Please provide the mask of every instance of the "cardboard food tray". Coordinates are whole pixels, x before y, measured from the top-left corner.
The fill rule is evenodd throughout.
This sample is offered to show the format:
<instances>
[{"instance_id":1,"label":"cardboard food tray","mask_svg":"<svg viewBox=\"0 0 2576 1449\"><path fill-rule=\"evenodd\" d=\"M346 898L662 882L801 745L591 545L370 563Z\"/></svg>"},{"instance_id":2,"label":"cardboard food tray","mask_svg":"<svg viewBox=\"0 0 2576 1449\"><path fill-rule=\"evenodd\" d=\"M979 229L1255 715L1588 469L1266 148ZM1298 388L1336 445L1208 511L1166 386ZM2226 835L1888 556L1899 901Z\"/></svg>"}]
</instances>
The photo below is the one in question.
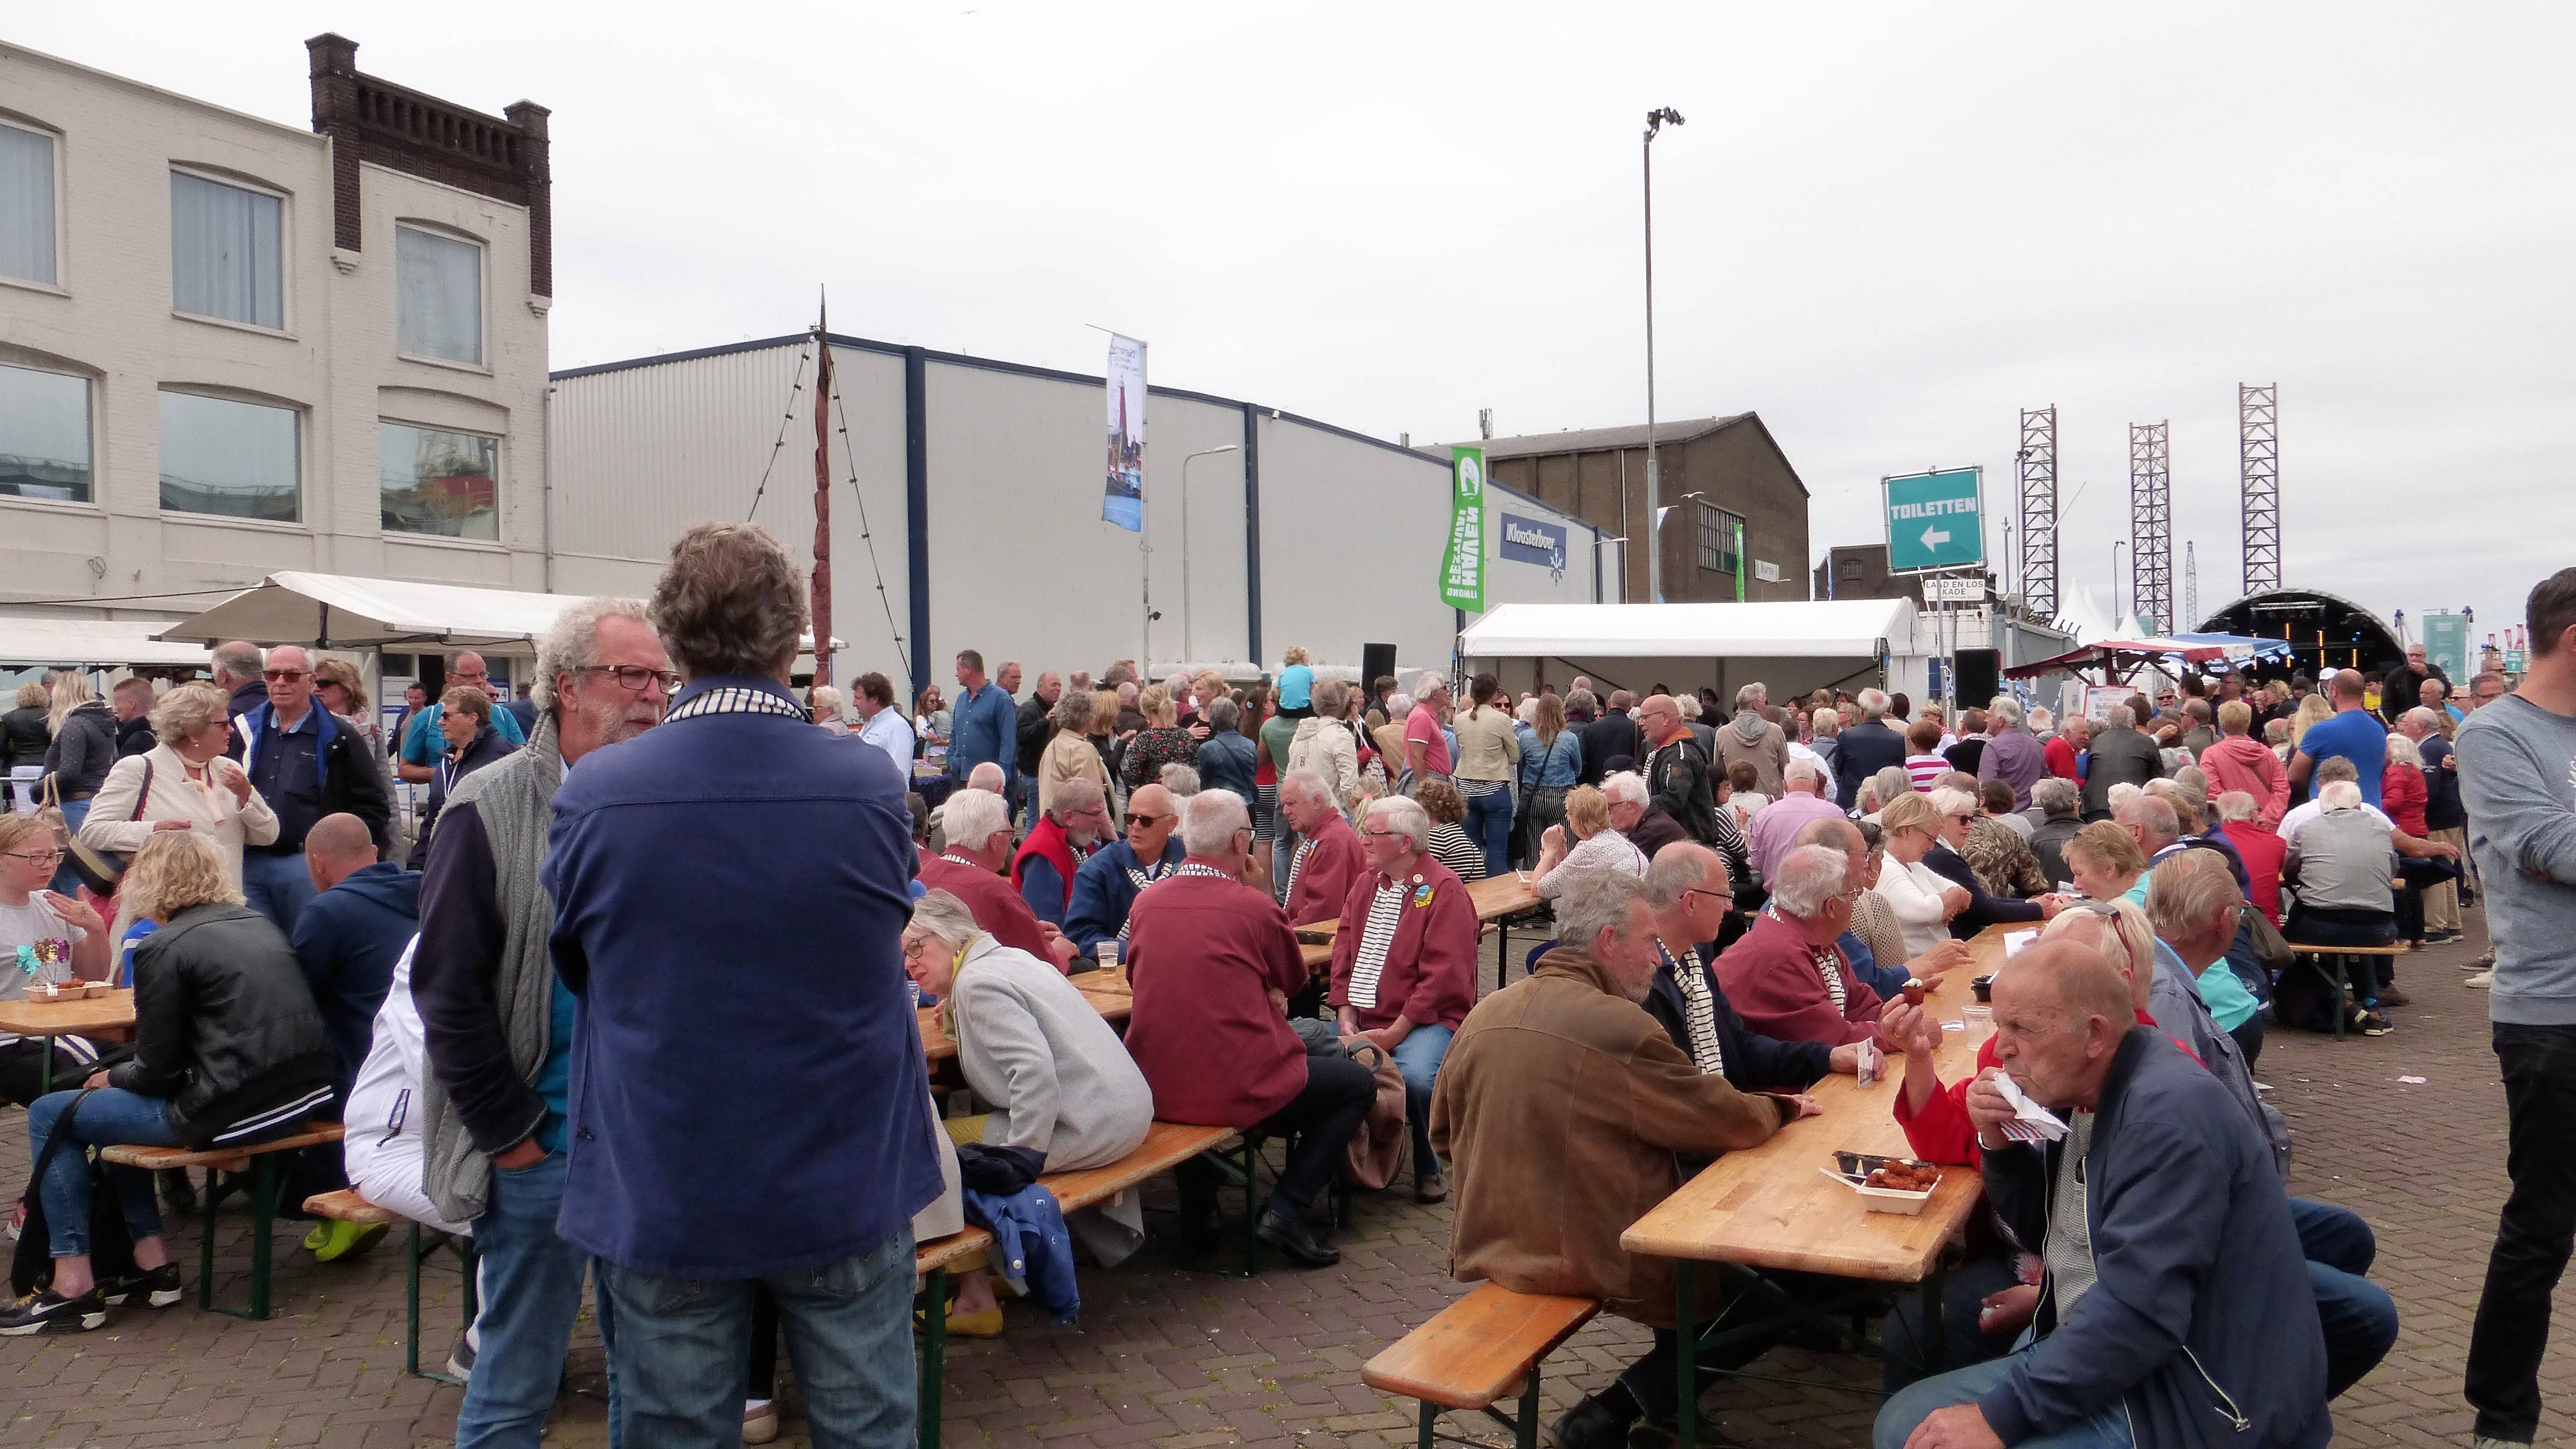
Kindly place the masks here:
<instances>
[{"instance_id":1,"label":"cardboard food tray","mask_svg":"<svg viewBox=\"0 0 2576 1449\"><path fill-rule=\"evenodd\" d=\"M1933 1195L1935 1188L1911 1192L1865 1186L1863 1180L1871 1171L1900 1162L1941 1172L1948 1170L1920 1160L1838 1150L1836 1155L1839 1171L1819 1167L1820 1173L1859 1195L1868 1211L1910 1216L1919 1215Z\"/></svg>"}]
</instances>

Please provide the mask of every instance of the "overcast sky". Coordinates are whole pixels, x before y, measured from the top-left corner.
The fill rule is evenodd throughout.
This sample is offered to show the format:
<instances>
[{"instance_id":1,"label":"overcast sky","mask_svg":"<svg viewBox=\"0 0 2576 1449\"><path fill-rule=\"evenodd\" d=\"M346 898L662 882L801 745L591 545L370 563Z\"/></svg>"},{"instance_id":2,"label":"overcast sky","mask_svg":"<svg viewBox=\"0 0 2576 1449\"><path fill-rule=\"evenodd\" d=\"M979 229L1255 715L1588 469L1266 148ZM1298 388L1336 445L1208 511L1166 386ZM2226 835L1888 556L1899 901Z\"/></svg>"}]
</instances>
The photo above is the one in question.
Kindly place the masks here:
<instances>
[{"instance_id":1,"label":"overcast sky","mask_svg":"<svg viewBox=\"0 0 2576 1449\"><path fill-rule=\"evenodd\" d=\"M1877 479L1934 466L1985 465L1991 520L2010 514L2018 408L2060 407L2063 585L2103 589L2127 524L2127 424L2172 421L2177 607L2183 539L2197 540L2204 613L2239 594L2236 384L2279 383L2286 579L2390 611L2475 606L2481 635L2514 621L2533 582L2576 558L2576 106L2576 8L2560 4L1764 5L1055 5L1004 0L810 7L623 4L11 6L14 41L273 119L309 122L304 38L330 28L359 40L363 70L490 112L524 96L553 108L558 367L797 331L827 283L835 331L1098 373L1106 324L1148 340L1150 378L1419 442L1472 437L1479 406L1504 434L1641 422L1644 409L1638 139L1645 110L1670 104L1688 123L1655 143L1660 416L1759 411L1812 491L1815 548L1877 539Z\"/></svg>"}]
</instances>

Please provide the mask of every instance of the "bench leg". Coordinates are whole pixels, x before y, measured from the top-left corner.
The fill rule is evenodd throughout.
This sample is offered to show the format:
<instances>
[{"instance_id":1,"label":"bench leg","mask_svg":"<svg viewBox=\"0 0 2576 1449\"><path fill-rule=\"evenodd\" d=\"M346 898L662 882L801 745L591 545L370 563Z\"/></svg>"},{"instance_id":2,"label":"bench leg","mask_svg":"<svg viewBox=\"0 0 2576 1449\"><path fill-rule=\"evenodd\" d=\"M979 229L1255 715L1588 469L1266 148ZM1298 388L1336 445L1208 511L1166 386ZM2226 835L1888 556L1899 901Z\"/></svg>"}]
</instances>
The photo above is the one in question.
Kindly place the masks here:
<instances>
[{"instance_id":1,"label":"bench leg","mask_svg":"<svg viewBox=\"0 0 2576 1449\"><path fill-rule=\"evenodd\" d=\"M918 1442L922 1449L940 1449L944 1378L945 1309L948 1272L944 1266L931 1270L925 1282L926 1309L918 1395Z\"/></svg>"},{"instance_id":2,"label":"bench leg","mask_svg":"<svg viewBox=\"0 0 2576 1449\"><path fill-rule=\"evenodd\" d=\"M1525 1379L1515 1431L1515 1449L1538 1449L1539 1442L1538 1425L1540 1413L1540 1366L1534 1363Z\"/></svg>"},{"instance_id":3,"label":"bench leg","mask_svg":"<svg viewBox=\"0 0 2576 1449\"><path fill-rule=\"evenodd\" d=\"M1696 1449L1697 1417L1697 1364L1698 1340L1694 1296L1695 1262L1683 1260L1676 1263L1676 1338L1678 1399L1675 1429L1679 1449Z\"/></svg>"},{"instance_id":4,"label":"bench leg","mask_svg":"<svg viewBox=\"0 0 2576 1449\"><path fill-rule=\"evenodd\" d=\"M1497 967L1497 991L1507 985L1509 953L1509 919L1497 920L1498 938Z\"/></svg>"},{"instance_id":5,"label":"bench leg","mask_svg":"<svg viewBox=\"0 0 2576 1449\"><path fill-rule=\"evenodd\" d=\"M2325 958L2330 962L2332 970L2334 1012L2333 1035L2337 1041L2345 1040L2351 1005L2351 996L2345 956L2336 954Z\"/></svg>"},{"instance_id":6,"label":"bench leg","mask_svg":"<svg viewBox=\"0 0 2576 1449\"><path fill-rule=\"evenodd\" d=\"M214 1265L214 1248L217 1206L227 1190L222 1186L224 1175L220 1170L209 1169L206 1186L201 1198L199 1297L200 1311L213 1311Z\"/></svg>"},{"instance_id":7,"label":"bench leg","mask_svg":"<svg viewBox=\"0 0 2576 1449\"><path fill-rule=\"evenodd\" d=\"M421 1227L415 1219L409 1223L406 1247L406 1375L413 1377L422 1377L420 1366L420 1273L422 1249Z\"/></svg>"},{"instance_id":8,"label":"bench leg","mask_svg":"<svg viewBox=\"0 0 2576 1449\"><path fill-rule=\"evenodd\" d=\"M1439 1406L1428 1400L1420 1400L1418 1404L1418 1418L1417 1449L1433 1449L1437 1437L1436 1424L1440 1410Z\"/></svg>"}]
</instances>

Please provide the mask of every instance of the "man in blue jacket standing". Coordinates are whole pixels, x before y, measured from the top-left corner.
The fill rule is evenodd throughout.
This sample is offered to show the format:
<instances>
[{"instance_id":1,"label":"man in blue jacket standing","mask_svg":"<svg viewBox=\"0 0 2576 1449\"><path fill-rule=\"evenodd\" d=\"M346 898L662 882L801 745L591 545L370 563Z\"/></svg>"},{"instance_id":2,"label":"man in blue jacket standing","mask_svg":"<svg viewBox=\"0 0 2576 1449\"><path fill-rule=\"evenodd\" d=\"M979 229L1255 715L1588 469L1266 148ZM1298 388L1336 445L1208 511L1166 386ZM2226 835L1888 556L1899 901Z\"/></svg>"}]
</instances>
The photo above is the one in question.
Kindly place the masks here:
<instances>
[{"instance_id":1,"label":"man in blue jacket standing","mask_svg":"<svg viewBox=\"0 0 2576 1449\"><path fill-rule=\"evenodd\" d=\"M685 683L658 728L585 758L556 794L543 881L556 907L551 941L557 973L578 999L570 1090L571 1151L559 1226L564 1237L592 1253L614 1318L612 1437L627 1444L730 1444L739 1438L754 1289L766 1285L798 1353L798 1375L818 1442L894 1447L915 1439L912 1217L943 1190L933 1124L919 1105L926 1066L899 956L914 856L904 776L888 757L817 730L787 679L808 619L802 578L783 548L757 525L699 524L674 545L649 614ZM766 1082L715 1082L685 1063L717 1064Z\"/></svg>"},{"instance_id":2,"label":"man in blue jacket standing","mask_svg":"<svg viewBox=\"0 0 2576 1449\"><path fill-rule=\"evenodd\" d=\"M1994 1209L2022 1242L2037 1246L2046 1266L2038 1315L2024 1344L1998 1360L1922 1380L1889 1399L1875 1423L1877 1449L1987 1449L2008 1444L2063 1449L2315 1449L2331 1439L2323 1337L2289 1208L2266 1145L2221 1085L2156 1031L2138 1024L2129 985L2099 953L2070 942L2044 942L2023 953L1995 983L1996 1049L2002 1064L1970 1086L1966 1107L1978 1130L1985 1186ZM2068 1128L2061 1142L2026 1142L2005 1134L2017 1111L1996 1078L2003 1074Z\"/></svg>"}]
</instances>

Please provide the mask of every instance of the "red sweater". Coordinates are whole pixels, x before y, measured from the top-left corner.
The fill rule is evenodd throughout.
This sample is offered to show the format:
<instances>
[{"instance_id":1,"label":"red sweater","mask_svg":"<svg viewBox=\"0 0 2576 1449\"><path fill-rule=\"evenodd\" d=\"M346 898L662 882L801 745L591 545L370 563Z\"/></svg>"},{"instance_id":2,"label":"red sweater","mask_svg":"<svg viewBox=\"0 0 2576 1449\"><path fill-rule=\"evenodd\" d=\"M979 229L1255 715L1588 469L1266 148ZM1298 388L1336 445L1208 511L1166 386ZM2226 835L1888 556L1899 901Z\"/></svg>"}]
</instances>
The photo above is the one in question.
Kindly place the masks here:
<instances>
[{"instance_id":1,"label":"red sweater","mask_svg":"<svg viewBox=\"0 0 2576 1449\"><path fill-rule=\"evenodd\" d=\"M994 937L1000 944L1022 950L1051 965L1056 964L1034 914L1006 877L980 867L924 852L918 879L926 890L944 890L958 897L971 913L978 927Z\"/></svg>"},{"instance_id":2,"label":"red sweater","mask_svg":"<svg viewBox=\"0 0 2576 1449\"><path fill-rule=\"evenodd\" d=\"M2282 923L2281 878L2287 846L2275 831L2256 822L2237 821L2224 824L2221 828L2238 852L2245 866L2250 886L2250 901L2277 926Z\"/></svg>"},{"instance_id":3,"label":"red sweater","mask_svg":"<svg viewBox=\"0 0 2576 1449\"><path fill-rule=\"evenodd\" d=\"M1895 1118L1905 1131L1911 1148L1919 1159L1937 1164L1978 1166L1981 1158L1975 1129L1965 1111L1964 1100L1971 1082L1987 1068L2000 1065L1993 1036L1979 1048L1976 1072L1961 1082L1943 1085L1933 1092L1918 1115L1911 1108L1901 1080L1893 1104ZM2199 1059L2187 1044L2169 1035L2167 1039L2198 1063ZM2137 1011L2138 1024L2156 1028L2157 1023L2147 1012Z\"/></svg>"},{"instance_id":4,"label":"red sweater","mask_svg":"<svg viewBox=\"0 0 2576 1449\"><path fill-rule=\"evenodd\" d=\"M1714 965L1724 996L1752 1032L1779 1040L1823 1043L1829 1047L1874 1038L1884 1003L1835 949L1845 993L1844 1007L1837 1011L1801 927L1766 912L1758 917L1750 930L1719 956Z\"/></svg>"},{"instance_id":5,"label":"red sweater","mask_svg":"<svg viewBox=\"0 0 2576 1449\"><path fill-rule=\"evenodd\" d=\"M1135 996L1124 1044L1153 1092L1155 1118L1194 1125L1251 1127L1287 1104L1307 1083L1306 1049L1268 993L1303 989L1310 977L1286 917L1265 893L1229 879L1175 874L1140 894L1131 911L1126 958Z\"/></svg>"},{"instance_id":6,"label":"red sweater","mask_svg":"<svg viewBox=\"0 0 2576 1449\"><path fill-rule=\"evenodd\" d=\"M1378 980L1374 1007L1353 1009L1363 1031L1392 1025L1399 1013L1416 1024L1458 1027L1475 1003L1475 984L1481 925L1464 883L1436 859L1424 854L1402 884L1406 892L1395 934ZM1364 871L1352 883L1341 905L1328 1004L1337 1008L1350 1004L1350 984L1373 898L1384 877L1374 869Z\"/></svg>"},{"instance_id":7,"label":"red sweater","mask_svg":"<svg viewBox=\"0 0 2576 1449\"><path fill-rule=\"evenodd\" d=\"M2419 838L2429 835L2426 820L2428 788L2420 768L2392 761L2384 768L2382 810L2399 829Z\"/></svg>"},{"instance_id":8,"label":"red sweater","mask_svg":"<svg viewBox=\"0 0 2576 1449\"><path fill-rule=\"evenodd\" d=\"M2044 760L2050 773L2059 778L2080 782L2076 752L2070 743L2061 736L2052 736L2044 745Z\"/></svg>"},{"instance_id":9,"label":"red sweater","mask_svg":"<svg viewBox=\"0 0 2576 1449\"><path fill-rule=\"evenodd\" d=\"M1364 849L1352 824L1336 814L1325 822L1303 867L1297 873L1295 885L1286 904L1291 922L1301 927L1340 916L1352 882L1369 871ZM1274 870L1285 870L1285 865L1274 865Z\"/></svg>"}]
</instances>

